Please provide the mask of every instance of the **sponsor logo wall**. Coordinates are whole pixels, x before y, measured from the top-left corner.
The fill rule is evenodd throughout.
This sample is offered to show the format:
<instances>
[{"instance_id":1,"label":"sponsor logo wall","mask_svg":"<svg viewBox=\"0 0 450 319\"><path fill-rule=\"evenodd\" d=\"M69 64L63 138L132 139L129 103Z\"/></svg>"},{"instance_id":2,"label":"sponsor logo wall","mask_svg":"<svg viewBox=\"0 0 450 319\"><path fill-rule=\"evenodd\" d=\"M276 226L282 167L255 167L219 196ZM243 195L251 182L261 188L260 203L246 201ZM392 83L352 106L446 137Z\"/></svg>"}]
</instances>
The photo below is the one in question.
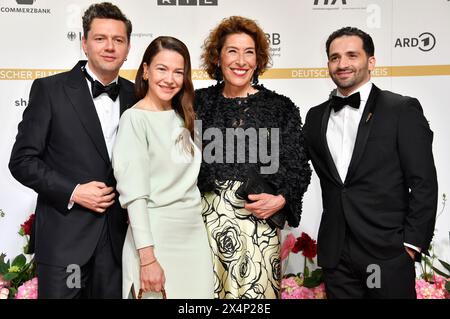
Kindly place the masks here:
<instances>
[{"instance_id":1,"label":"sponsor logo wall","mask_svg":"<svg viewBox=\"0 0 450 319\"><path fill-rule=\"evenodd\" d=\"M329 34L340 27L349 25L356 26L370 33L374 39L377 67L372 81L382 88L419 98L434 134L434 153L438 174L440 194L450 192L450 152L447 139L450 134L450 109L446 94L450 85L450 19L450 0L281 0L277 1L269 0L113 0L133 22L130 53L121 74L133 80L145 48L158 35L173 35L187 44L192 58L194 84L198 88L214 84L200 69L200 55L203 42L209 31L224 18L231 15L241 15L257 20L266 33L272 55L272 68L265 73L260 81L267 87L290 97L300 108L303 120L309 108L325 100L334 87L326 68L325 41ZM0 251L16 256L24 244L16 233L18 227L34 209L36 196L34 192L17 183L10 175L7 164L22 113L28 103L28 95L32 80L67 70L84 57L81 47L81 15L94 0L0 0L0 36L3 44L0 53L0 115L1 123L0 146L0 209L6 212L6 216L0 219ZM305 198L301 229L316 237L322 211L320 187L315 175ZM450 260L449 237L450 213L448 209L439 216L435 238L437 254ZM300 260L292 256L289 267L296 272L303 268Z\"/></svg>"}]
</instances>

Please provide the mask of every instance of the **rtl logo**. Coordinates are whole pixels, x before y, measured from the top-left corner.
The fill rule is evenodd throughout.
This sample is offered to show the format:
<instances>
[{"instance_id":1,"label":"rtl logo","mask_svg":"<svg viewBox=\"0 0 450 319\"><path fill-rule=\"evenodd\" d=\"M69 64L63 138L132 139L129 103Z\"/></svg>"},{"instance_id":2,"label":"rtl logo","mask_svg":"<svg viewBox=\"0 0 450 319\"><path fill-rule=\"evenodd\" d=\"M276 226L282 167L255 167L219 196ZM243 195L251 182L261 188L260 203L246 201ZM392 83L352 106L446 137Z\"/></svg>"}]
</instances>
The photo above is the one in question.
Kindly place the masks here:
<instances>
[{"instance_id":1,"label":"rtl logo","mask_svg":"<svg viewBox=\"0 0 450 319\"><path fill-rule=\"evenodd\" d=\"M323 3L323 5L335 5L338 0L330 0L332 1L326 0L314 0L314 5L318 5ZM342 5L346 5L347 3L347 1L345 0L341 0L342 4Z\"/></svg>"}]
</instances>

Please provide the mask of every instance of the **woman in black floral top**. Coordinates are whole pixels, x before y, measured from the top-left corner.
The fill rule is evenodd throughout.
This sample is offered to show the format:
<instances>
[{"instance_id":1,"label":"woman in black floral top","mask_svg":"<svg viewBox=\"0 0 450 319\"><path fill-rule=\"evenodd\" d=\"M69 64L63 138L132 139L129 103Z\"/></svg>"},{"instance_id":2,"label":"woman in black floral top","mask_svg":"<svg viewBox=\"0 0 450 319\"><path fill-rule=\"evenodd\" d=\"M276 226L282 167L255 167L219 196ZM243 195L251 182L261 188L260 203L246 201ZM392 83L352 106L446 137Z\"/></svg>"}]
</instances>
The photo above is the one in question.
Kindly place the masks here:
<instances>
[{"instance_id":1,"label":"woman in black floral top","mask_svg":"<svg viewBox=\"0 0 450 319\"><path fill-rule=\"evenodd\" d=\"M280 233L267 223L266 219L277 212L282 212L290 226L295 227L299 225L302 206L302 198L310 181L311 172L305 152L299 110L290 99L258 85L258 76L264 72L269 62L269 46L263 31L254 21L243 17L234 16L223 20L210 34L204 44L202 58L207 73L219 83L214 86L196 91L196 110L198 119L202 121L203 158L198 183L203 196L203 215L209 236L210 245L214 256L215 298L278 298L280 287ZM256 171L275 190L276 196L266 193L249 195L250 203L235 197L235 191L246 179L250 170Z\"/></svg>"}]
</instances>

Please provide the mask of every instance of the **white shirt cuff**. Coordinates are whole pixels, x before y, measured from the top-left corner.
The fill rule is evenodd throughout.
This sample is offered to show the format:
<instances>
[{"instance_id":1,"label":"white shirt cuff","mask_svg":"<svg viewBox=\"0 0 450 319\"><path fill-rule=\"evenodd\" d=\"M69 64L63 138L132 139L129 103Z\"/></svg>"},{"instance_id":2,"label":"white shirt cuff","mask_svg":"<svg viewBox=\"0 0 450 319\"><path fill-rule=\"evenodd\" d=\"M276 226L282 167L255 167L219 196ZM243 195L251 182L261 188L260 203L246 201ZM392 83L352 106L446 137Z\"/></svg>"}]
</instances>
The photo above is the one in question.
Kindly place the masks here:
<instances>
[{"instance_id":1,"label":"white shirt cuff","mask_svg":"<svg viewBox=\"0 0 450 319\"><path fill-rule=\"evenodd\" d=\"M421 248L415 246L407 243L404 243L404 247L405 246L414 250L419 253L421 253Z\"/></svg>"},{"instance_id":2,"label":"white shirt cuff","mask_svg":"<svg viewBox=\"0 0 450 319\"><path fill-rule=\"evenodd\" d=\"M74 205L73 196L75 192L75 191L78 187L81 184L77 184L72 193L67 207L69 211L70 210L71 210Z\"/></svg>"}]
</instances>

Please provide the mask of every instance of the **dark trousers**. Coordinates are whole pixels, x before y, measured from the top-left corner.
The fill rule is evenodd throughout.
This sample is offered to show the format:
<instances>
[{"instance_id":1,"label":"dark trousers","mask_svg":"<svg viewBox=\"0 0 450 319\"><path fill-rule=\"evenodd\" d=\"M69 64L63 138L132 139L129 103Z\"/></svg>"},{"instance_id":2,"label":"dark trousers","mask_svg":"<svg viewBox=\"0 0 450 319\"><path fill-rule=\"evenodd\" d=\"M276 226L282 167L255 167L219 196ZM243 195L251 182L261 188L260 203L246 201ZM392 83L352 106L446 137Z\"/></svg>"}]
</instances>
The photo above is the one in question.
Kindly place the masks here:
<instances>
[{"instance_id":1,"label":"dark trousers","mask_svg":"<svg viewBox=\"0 0 450 319\"><path fill-rule=\"evenodd\" d=\"M111 243L108 232L107 222L105 222L99 241L90 260L84 265L69 265L65 267L37 263L38 283L38 299L118 299L122 298L122 271L121 267L114 258Z\"/></svg>"},{"instance_id":2,"label":"dark trousers","mask_svg":"<svg viewBox=\"0 0 450 319\"><path fill-rule=\"evenodd\" d=\"M345 245L339 263L335 268L329 269L323 269L324 278L327 296L330 299L361 298L376 299L386 298L393 299L397 298L406 299L416 299L415 284L415 269L414 262L405 250L399 255L390 259L382 260L375 258L368 253L348 231L346 235Z\"/></svg>"}]
</instances>

